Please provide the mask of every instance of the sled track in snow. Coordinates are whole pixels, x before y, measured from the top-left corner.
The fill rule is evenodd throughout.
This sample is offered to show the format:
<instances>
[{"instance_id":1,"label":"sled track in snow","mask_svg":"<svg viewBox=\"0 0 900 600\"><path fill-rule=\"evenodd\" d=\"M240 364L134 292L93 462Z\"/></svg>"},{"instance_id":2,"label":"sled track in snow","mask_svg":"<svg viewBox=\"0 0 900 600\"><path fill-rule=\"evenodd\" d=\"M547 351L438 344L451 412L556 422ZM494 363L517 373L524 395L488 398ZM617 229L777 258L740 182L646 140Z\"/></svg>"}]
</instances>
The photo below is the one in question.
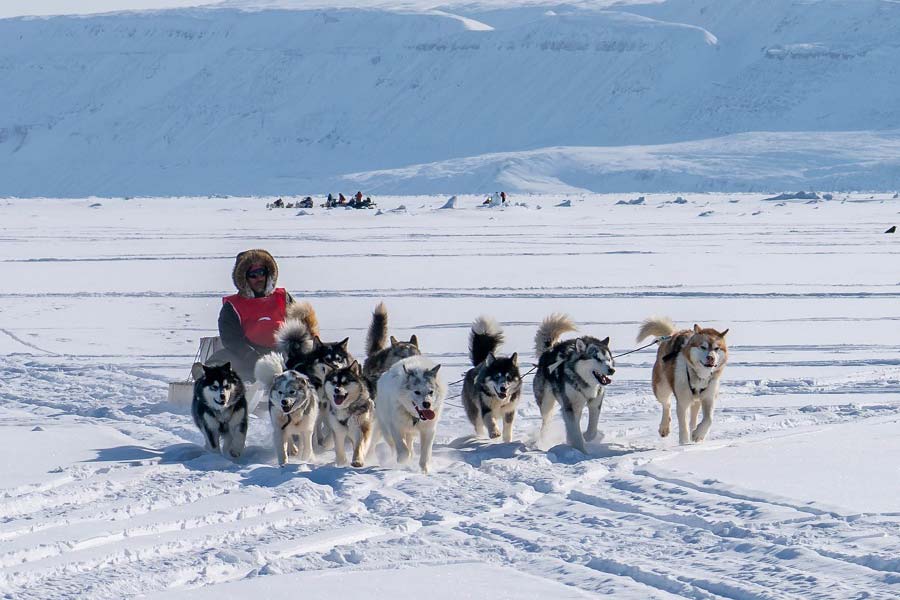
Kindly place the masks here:
<instances>
[{"instance_id":1,"label":"sled track in snow","mask_svg":"<svg viewBox=\"0 0 900 600\"><path fill-rule=\"evenodd\" d=\"M15 391L3 393L3 400L39 417L57 404L43 399L54 388L61 397L78 391L86 403L80 412L149 443L141 446L100 450L96 461L66 468L51 486L0 491L0 590L17 598L82 596L105 598L181 586L201 586L266 574L325 569L340 565L356 569L380 568L415 555L422 565L474 561L504 565L597 594L626 590L658 598L848 598L869 589L871 598L887 598L900 573L894 552L900 549L900 516L889 514L853 515L721 490L715 486L660 478L643 467L670 452L637 443L596 447L597 456L586 459L561 446L544 453L522 444L453 443L436 449L437 472L431 476L375 467L355 471L322 464L310 471L298 466L282 470L264 463L234 465L191 444L200 437L188 427L171 425L188 417L127 405L102 417L97 410L110 399L103 383L110 379L153 395L159 384L112 368L79 368L65 390L66 374L36 358L0 360L0 371ZM851 422L894 414L900 424L900 405L849 410L825 410L809 414L785 408L779 418L796 420L795 425ZM765 419L726 443L737 445L766 433ZM855 551L853 540L868 538L886 540L880 552ZM266 444L259 422L251 444ZM254 455L262 459L270 450L255 445Z\"/></svg>"}]
</instances>

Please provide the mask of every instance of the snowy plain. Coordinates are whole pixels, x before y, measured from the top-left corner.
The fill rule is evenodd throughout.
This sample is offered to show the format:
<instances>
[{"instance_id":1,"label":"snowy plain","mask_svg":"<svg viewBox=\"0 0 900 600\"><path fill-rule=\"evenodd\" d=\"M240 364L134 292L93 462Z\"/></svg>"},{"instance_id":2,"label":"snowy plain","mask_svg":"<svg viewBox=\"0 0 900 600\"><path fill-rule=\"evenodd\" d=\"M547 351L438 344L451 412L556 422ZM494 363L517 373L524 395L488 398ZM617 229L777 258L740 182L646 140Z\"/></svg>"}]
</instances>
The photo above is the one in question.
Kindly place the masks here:
<instances>
[{"instance_id":1,"label":"snowy plain","mask_svg":"<svg viewBox=\"0 0 900 600\"><path fill-rule=\"evenodd\" d=\"M654 194L512 196L514 207L480 208L481 197L459 196L456 208L442 210L446 196L376 197L381 211L265 209L271 198L0 199L0 463L0 592L9 598L184 598L309 597L558 598L896 598L900 591L900 382L898 238L882 232L900 219L900 201L892 194L835 194L833 200L766 200L762 194ZM725 373L716 420L706 443L683 448L656 433L660 412L649 387L652 348L620 358L601 418L602 440L589 445L588 457L566 448L559 422L547 440L536 439L539 420L528 377L512 444L472 439L453 384L438 436L432 475L393 465L382 445L372 465L359 470L336 468L329 452L310 465L276 466L267 419L252 420L247 451L237 464L204 451L186 408L167 404L166 382L185 378L201 336L212 335L236 252L264 246L279 260L282 286L316 306L325 339L351 338L351 352L360 357L372 308L384 299L397 337L415 334L451 383L465 372L468 324L480 313L497 317L507 333L506 350L533 361L532 340L539 321L550 312L568 312L586 333L611 337L614 350L630 350L641 319L663 313L680 323L727 327L732 359Z\"/></svg>"}]
</instances>

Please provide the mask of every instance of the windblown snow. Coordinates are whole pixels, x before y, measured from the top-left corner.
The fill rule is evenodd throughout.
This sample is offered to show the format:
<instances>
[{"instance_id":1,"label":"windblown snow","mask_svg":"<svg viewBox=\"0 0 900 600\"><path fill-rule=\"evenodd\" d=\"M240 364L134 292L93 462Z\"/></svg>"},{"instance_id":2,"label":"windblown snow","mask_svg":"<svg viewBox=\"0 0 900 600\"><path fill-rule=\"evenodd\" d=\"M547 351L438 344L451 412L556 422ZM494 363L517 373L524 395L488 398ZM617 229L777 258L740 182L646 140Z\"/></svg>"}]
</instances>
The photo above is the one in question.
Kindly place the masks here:
<instances>
[{"instance_id":1,"label":"windblown snow","mask_svg":"<svg viewBox=\"0 0 900 600\"><path fill-rule=\"evenodd\" d=\"M91 1L75 9L62 2L12 2L0 16L103 11L115 7L169 10L0 19L0 196L306 194L362 185L380 193L475 193L495 189L543 193L653 191L766 191L794 188L886 190L895 187L900 174L898 44L900 4L884 0L700 0L575 2L563 5L513 0L485 0L434 5L420 0L327 1L243 0L215 4L177 0Z\"/></svg>"},{"instance_id":2,"label":"windblown snow","mask_svg":"<svg viewBox=\"0 0 900 600\"><path fill-rule=\"evenodd\" d=\"M447 208L447 197L375 197L381 210L264 209L273 198L176 198L0 201L0 457L0 592L9 598L223 598L270 597L517 598L803 599L896 598L900 589L900 358L896 235L881 233L898 219L898 201L889 194L835 194L832 199L767 199L761 194L693 194L597 195L511 196L512 206L479 208L482 198L459 194ZM629 351L642 318L669 314L677 324L727 327L731 355L709 439L684 448L656 434L660 411L649 386L653 348L619 358L601 418L602 436L583 455L564 446L559 420L547 440L537 440L540 416L527 381L512 444L473 439L454 384L438 432L432 475L394 465L383 444L365 469L336 468L328 452L309 465L276 466L267 417L251 419L247 452L235 463L205 451L186 407L168 404L165 383L186 377L200 337L214 334L221 296L230 293L230 270L237 251L264 246L278 258L283 286L315 306L326 341L350 336L350 350L360 358L371 311L383 299L389 310L392 334L404 339L413 333L450 383L467 370L467 329L480 313L497 318L506 332L505 352L518 351L526 367L538 322L551 312L568 312L583 332L610 339L615 352Z\"/></svg>"}]
</instances>

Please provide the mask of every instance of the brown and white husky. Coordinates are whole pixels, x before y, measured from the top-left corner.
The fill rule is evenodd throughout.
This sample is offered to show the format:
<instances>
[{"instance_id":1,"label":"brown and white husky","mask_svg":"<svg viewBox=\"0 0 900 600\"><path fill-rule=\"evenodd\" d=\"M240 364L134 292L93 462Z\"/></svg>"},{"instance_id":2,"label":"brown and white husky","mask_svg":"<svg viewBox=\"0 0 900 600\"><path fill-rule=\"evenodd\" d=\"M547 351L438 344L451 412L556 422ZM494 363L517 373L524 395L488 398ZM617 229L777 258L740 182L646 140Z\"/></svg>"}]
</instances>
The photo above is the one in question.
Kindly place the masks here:
<instances>
[{"instance_id":1,"label":"brown and white husky","mask_svg":"<svg viewBox=\"0 0 900 600\"><path fill-rule=\"evenodd\" d=\"M727 362L728 352L725 339L728 329L721 332L711 328L702 328L696 324L692 328L678 331L670 319L653 317L643 322L637 337L638 343L651 335L661 338L652 374L652 390L664 409L658 432L664 438L670 433L671 416L670 397L674 392L679 428L679 444L703 441L710 428L721 375ZM703 408L703 419L697 424L699 409Z\"/></svg>"}]
</instances>

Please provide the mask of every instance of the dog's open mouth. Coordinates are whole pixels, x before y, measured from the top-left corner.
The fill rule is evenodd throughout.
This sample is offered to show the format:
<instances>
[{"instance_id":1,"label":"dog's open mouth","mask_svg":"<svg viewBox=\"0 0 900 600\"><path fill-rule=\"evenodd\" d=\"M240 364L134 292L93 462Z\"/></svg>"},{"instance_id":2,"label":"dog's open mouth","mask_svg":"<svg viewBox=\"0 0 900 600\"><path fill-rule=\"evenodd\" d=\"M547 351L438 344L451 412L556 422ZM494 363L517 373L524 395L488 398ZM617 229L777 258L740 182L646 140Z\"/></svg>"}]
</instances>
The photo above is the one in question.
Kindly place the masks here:
<instances>
[{"instance_id":1,"label":"dog's open mouth","mask_svg":"<svg viewBox=\"0 0 900 600\"><path fill-rule=\"evenodd\" d=\"M425 421L432 420L436 417L436 413L432 410L428 409L420 409L417 407L415 407L420 419Z\"/></svg>"},{"instance_id":2,"label":"dog's open mouth","mask_svg":"<svg viewBox=\"0 0 900 600\"><path fill-rule=\"evenodd\" d=\"M340 406L347 399L348 395L347 393L341 393L335 392L334 395L334 401L335 405Z\"/></svg>"},{"instance_id":3,"label":"dog's open mouth","mask_svg":"<svg viewBox=\"0 0 900 600\"><path fill-rule=\"evenodd\" d=\"M604 386L611 384L611 379L606 375L594 371L593 374L599 383Z\"/></svg>"},{"instance_id":4,"label":"dog's open mouth","mask_svg":"<svg viewBox=\"0 0 900 600\"><path fill-rule=\"evenodd\" d=\"M708 368L713 368L717 366L715 360L708 360L705 362L705 366Z\"/></svg>"},{"instance_id":5,"label":"dog's open mouth","mask_svg":"<svg viewBox=\"0 0 900 600\"><path fill-rule=\"evenodd\" d=\"M498 391L496 393L496 397L502 400L506 399L508 394L506 393L508 392Z\"/></svg>"}]
</instances>

